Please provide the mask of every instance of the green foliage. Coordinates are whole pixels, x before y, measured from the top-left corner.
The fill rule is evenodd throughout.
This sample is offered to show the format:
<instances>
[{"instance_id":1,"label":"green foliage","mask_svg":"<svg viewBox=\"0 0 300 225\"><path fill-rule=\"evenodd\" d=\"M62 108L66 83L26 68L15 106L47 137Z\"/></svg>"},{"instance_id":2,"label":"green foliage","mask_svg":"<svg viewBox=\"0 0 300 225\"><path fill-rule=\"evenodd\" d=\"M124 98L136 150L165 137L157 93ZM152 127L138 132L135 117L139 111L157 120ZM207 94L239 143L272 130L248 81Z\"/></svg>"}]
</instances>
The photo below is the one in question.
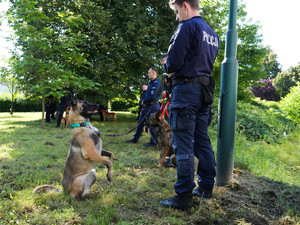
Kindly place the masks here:
<instances>
[{"instance_id":1,"label":"green foliage","mask_svg":"<svg viewBox=\"0 0 300 225\"><path fill-rule=\"evenodd\" d=\"M255 99L252 103L244 102L239 101L237 105L237 111L236 128L238 132L244 135L247 139L255 141L256 140L262 140L268 143L280 143L285 136L291 133L294 127L293 123L287 118L284 113L279 110L280 107L274 102L260 101L262 100Z\"/></svg>"},{"instance_id":2,"label":"green foliage","mask_svg":"<svg viewBox=\"0 0 300 225\"><path fill-rule=\"evenodd\" d=\"M37 112L41 111L41 105L36 101L25 98L24 95L20 94L17 94L14 99L13 103L14 107L14 112ZM10 112L12 103L10 94L6 94L0 93L0 112Z\"/></svg>"},{"instance_id":3,"label":"green foliage","mask_svg":"<svg viewBox=\"0 0 300 225\"><path fill-rule=\"evenodd\" d=\"M168 48L170 38L176 27L175 15L169 6L167 1L135 1L131 0L127 1L116 0L112 1L52 1L48 0L40 1L15 1L11 0L10 21L16 32L17 45L23 54L15 57L17 62L11 64L20 78L24 75L23 84L29 83L26 88L30 93L38 95L45 94L63 95L59 91L63 86L64 82L70 80L72 86L83 98L95 102L106 102L115 97L126 96L127 99L135 99L135 93L145 81L145 74L149 67L155 65L161 68L158 59ZM238 12L238 31L239 35L238 48L239 72L239 99L248 97L248 92L243 92L247 87L251 86L251 82L267 76L263 64L267 52L262 45L262 39L258 34L259 26L246 19L245 4L240 2ZM216 31L220 38L220 52L217 58L213 74L219 89L221 63L224 57L226 31L228 26L229 2L224 0L206 0L200 2L200 13L212 28ZM92 86L96 83L101 83L103 86L94 85L98 88Z\"/></svg>"},{"instance_id":4,"label":"green foliage","mask_svg":"<svg viewBox=\"0 0 300 225\"><path fill-rule=\"evenodd\" d=\"M280 93L281 97L285 97L290 91L291 87L295 86L300 80L300 62L298 65L294 67L290 67L287 71L279 73L274 80L274 84L276 87L276 88Z\"/></svg>"},{"instance_id":5,"label":"green foliage","mask_svg":"<svg viewBox=\"0 0 300 225\"><path fill-rule=\"evenodd\" d=\"M10 21L16 31L17 45L22 51L22 56L16 56L17 60L22 59L22 66L17 64L13 66L20 73L26 73L24 81L31 81L33 77L37 78L37 84L31 84L29 90L32 93L62 96L61 92L57 91L63 87L63 83L70 80L71 85L83 98L95 102L106 102L120 95L135 99L134 89L139 89L142 83L145 83L145 74L149 67L158 64L158 59L167 48L171 33L175 28L175 22L173 14L169 7L167 2L157 1L119 1L100 2L96 1L55 1L45 0L43 1L11 1L12 5L10 12ZM102 83L100 87L96 83Z\"/></svg>"},{"instance_id":6,"label":"green foliage","mask_svg":"<svg viewBox=\"0 0 300 225\"><path fill-rule=\"evenodd\" d=\"M296 165L300 163L300 139L299 126L293 132L286 136L282 139L280 144L269 144L263 141L249 142L247 137L240 133L236 133L235 148L235 152L234 157L235 165L241 168L247 169L260 176L266 176L272 179L280 181L285 181L293 184L295 179L300 179L299 167ZM274 126L279 126L279 124Z\"/></svg>"},{"instance_id":7,"label":"green foliage","mask_svg":"<svg viewBox=\"0 0 300 225\"><path fill-rule=\"evenodd\" d=\"M5 84L7 87L10 93L11 106L10 107L10 113L13 114L14 110L14 103L15 99L18 94L20 88L18 80L11 74L7 68L3 67L2 67L0 71L0 83Z\"/></svg>"},{"instance_id":8,"label":"green foliage","mask_svg":"<svg viewBox=\"0 0 300 225\"><path fill-rule=\"evenodd\" d=\"M58 12L54 15L51 11L53 5L48 5L43 1L38 2L34 1L11 1L12 5L9 11L9 23L13 26L15 33L15 47L20 51L16 51L10 61L11 73L18 79L22 86L22 90L28 95L45 97L51 95L56 97L60 97L64 94L62 90L65 82L70 82L71 86L79 88L84 90L94 88L99 84L94 81L89 80L85 77L80 76L76 70L90 66L86 58L87 56L77 47L82 42L86 40L86 35L75 33L68 27L77 26L85 21L79 16L73 16L72 12Z\"/></svg>"},{"instance_id":9,"label":"green foliage","mask_svg":"<svg viewBox=\"0 0 300 225\"><path fill-rule=\"evenodd\" d=\"M269 78L274 79L281 70L281 66L278 61L277 58L279 57L273 51L270 47L271 46L267 46L266 48L267 52L267 55L264 61L265 70L266 70L268 77Z\"/></svg>"},{"instance_id":10,"label":"green foliage","mask_svg":"<svg viewBox=\"0 0 300 225\"><path fill-rule=\"evenodd\" d=\"M238 35L237 56L239 64L239 68L238 99L249 100L249 92L247 90L253 83L261 78L267 78L267 73L264 67L264 60L267 54L267 50L262 43L262 37L259 33L260 26L251 21L246 21L246 14L244 1L240 1L238 6L237 21L238 19L237 28ZM216 93L219 93L221 68L221 65L225 55L225 43L226 33L228 30L229 1L221 0L207 0L203 1L200 1L200 14L206 21L216 32L220 37L219 53L214 66L213 75L216 81Z\"/></svg>"},{"instance_id":11,"label":"green foliage","mask_svg":"<svg viewBox=\"0 0 300 225\"><path fill-rule=\"evenodd\" d=\"M280 102L280 107L282 110L287 116L290 119L296 124L300 123L300 82L298 82L297 86L295 86L290 89L290 93L285 96Z\"/></svg>"},{"instance_id":12,"label":"green foliage","mask_svg":"<svg viewBox=\"0 0 300 225\"><path fill-rule=\"evenodd\" d=\"M128 111L128 109L134 107L138 106L138 101L137 99L133 101L134 100L122 98L114 98L113 100L112 98L111 105L111 109L114 111Z\"/></svg>"}]
</instances>

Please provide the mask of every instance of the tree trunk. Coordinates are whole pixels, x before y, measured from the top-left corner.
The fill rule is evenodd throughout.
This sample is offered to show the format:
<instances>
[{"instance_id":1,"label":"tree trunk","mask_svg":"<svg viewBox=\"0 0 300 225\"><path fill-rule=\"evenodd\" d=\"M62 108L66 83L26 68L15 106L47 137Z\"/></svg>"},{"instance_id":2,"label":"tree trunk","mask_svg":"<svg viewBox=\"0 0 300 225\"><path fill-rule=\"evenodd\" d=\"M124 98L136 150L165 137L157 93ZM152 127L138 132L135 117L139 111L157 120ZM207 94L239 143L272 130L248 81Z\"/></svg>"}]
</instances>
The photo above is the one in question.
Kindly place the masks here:
<instances>
[{"instance_id":1,"label":"tree trunk","mask_svg":"<svg viewBox=\"0 0 300 225\"><path fill-rule=\"evenodd\" d=\"M14 95L12 92L11 99L11 103L10 114L13 115L14 109Z\"/></svg>"},{"instance_id":2,"label":"tree trunk","mask_svg":"<svg viewBox=\"0 0 300 225\"><path fill-rule=\"evenodd\" d=\"M46 97L42 96L42 116L41 129L44 129L45 121L45 98Z\"/></svg>"}]
</instances>

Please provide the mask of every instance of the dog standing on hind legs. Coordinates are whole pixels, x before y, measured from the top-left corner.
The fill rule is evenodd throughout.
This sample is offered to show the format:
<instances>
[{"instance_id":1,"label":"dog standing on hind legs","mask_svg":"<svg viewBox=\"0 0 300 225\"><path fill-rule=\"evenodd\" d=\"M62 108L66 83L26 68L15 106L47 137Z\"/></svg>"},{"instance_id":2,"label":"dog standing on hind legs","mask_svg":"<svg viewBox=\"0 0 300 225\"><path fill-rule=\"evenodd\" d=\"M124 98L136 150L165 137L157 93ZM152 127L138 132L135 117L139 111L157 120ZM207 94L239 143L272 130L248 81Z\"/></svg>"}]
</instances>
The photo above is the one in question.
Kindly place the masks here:
<instances>
[{"instance_id":1,"label":"dog standing on hind legs","mask_svg":"<svg viewBox=\"0 0 300 225\"><path fill-rule=\"evenodd\" d=\"M176 156L173 149L172 145L171 134L171 130L168 122L163 118L162 117L162 112L160 109L158 112L152 113L146 122L146 124L148 128L155 127L156 129L156 140L159 147L161 151L160 154L159 162L158 167L161 168L164 164L166 157L168 156L170 160L170 166L176 167L177 163L176 162Z\"/></svg>"},{"instance_id":2,"label":"dog standing on hind legs","mask_svg":"<svg viewBox=\"0 0 300 225\"><path fill-rule=\"evenodd\" d=\"M108 169L107 176L108 181L112 181L112 171L114 155L113 153L102 149L102 141L98 134L98 129L89 124L89 116L99 110L99 105L95 105L89 104L85 101L75 99L71 99L71 108L69 116L72 129L72 136L71 145L67 157L63 177L62 184L65 191L75 198L81 198L90 192L90 189L96 180L96 173L93 167L96 162L106 165ZM57 189L49 185L44 185L35 189L33 193L44 191L48 191L52 189L56 190ZM110 157L109 159L102 157L104 156Z\"/></svg>"}]
</instances>

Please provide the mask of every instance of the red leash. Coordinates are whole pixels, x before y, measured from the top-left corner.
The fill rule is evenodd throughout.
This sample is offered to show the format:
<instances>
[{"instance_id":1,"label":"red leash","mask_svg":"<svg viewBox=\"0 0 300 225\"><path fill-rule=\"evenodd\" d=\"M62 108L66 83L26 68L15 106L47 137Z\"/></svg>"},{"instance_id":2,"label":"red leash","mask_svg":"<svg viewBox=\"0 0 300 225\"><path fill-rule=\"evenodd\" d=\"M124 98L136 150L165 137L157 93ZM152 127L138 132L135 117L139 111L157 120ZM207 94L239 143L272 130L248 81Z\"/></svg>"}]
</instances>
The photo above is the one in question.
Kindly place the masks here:
<instances>
[{"instance_id":1,"label":"red leash","mask_svg":"<svg viewBox=\"0 0 300 225\"><path fill-rule=\"evenodd\" d=\"M161 111L164 107L164 102L167 94L166 92L163 98L163 101L160 109Z\"/></svg>"},{"instance_id":2,"label":"red leash","mask_svg":"<svg viewBox=\"0 0 300 225\"><path fill-rule=\"evenodd\" d=\"M164 117L164 113L166 112L168 118L169 118L169 114L167 108L169 106L170 102L168 102L164 108L162 112L161 119Z\"/></svg>"},{"instance_id":3,"label":"red leash","mask_svg":"<svg viewBox=\"0 0 300 225\"><path fill-rule=\"evenodd\" d=\"M167 93L168 92L166 92L163 98L163 100L160 110L162 110L161 119L164 117L165 111L166 113L168 118L169 118L169 114L167 108L170 103L169 101L165 106L165 100Z\"/></svg>"}]
</instances>

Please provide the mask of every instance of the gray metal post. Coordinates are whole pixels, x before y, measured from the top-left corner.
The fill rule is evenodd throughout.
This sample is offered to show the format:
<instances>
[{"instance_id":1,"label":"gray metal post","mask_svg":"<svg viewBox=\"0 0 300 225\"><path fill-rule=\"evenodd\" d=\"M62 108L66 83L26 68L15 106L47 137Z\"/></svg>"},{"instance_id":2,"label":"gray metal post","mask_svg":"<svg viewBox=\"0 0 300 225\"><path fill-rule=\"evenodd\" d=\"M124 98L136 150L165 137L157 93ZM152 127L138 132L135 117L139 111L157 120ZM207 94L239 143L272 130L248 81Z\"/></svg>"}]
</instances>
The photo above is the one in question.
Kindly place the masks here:
<instances>
[{"instance_id":1,"label":"gray metal post","mask_svg":"<svg viewBox=\"0 0 300 225\"><path fill-rule=\"evenodd\" d=\"M229 24L226 38L225 57L223 63L222 61L221 70L220 97L219 101L218 130L217 157L217 165L216 186L223 186L231 182L233 175L234 147L236 112L237 94L238 74L238 62L236 58L237 50L237 33L236 29L237 9L237 0L230 0Z\"/></svg>"}]
</instances>

